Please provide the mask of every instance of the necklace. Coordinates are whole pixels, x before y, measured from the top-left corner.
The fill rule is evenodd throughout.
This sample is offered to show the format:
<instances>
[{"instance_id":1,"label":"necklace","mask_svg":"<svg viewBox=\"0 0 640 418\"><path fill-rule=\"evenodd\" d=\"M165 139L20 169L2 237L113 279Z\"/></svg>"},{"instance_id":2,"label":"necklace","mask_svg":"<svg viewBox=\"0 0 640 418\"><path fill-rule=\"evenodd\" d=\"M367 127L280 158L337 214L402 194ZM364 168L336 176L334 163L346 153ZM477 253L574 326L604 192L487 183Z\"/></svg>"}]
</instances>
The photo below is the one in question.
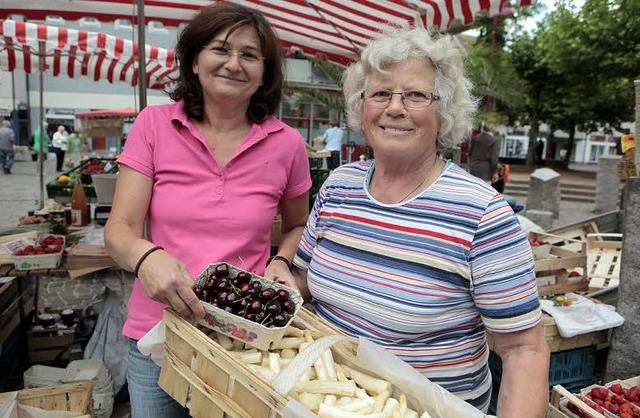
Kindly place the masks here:
<instances>
[{"instance_id":1,"label":"necklace","mask_svg":"<svg viewBox=\"0 0 640 418\"><path fill-rule=\"evenodd\" d=\"M417 191L418 189L429 177L438 160L438 158L437 153L434 161L428 171L426 175L419 184L401 199L396 203L400 203L404 201Z\"/></svg>"}]
</instances>

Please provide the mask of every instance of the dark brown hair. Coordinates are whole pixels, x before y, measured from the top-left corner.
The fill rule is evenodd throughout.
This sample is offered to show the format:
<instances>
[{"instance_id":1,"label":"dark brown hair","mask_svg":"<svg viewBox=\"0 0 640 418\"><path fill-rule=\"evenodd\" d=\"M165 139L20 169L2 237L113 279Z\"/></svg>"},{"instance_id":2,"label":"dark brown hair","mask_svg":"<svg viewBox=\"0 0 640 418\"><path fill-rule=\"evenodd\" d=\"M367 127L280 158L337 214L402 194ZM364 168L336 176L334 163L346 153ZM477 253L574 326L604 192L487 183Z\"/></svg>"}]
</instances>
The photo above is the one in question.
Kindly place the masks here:
<instances>
[{"instance_id":1,"label":"dark brown hair","mask_svg":"<svg viewBox=\"0 0 640 418\"><path fill-rule=\"evenodd\" d=\"M274 114L280 102L284 80L283 67L283 56L279 40L271 26L264 16L258 12L233 3L218 1L215 5L204 7L184 29L179 36L176 48L176 54L180 67L180 74L176 88L170 94L170 98L176 102L184 98L186 112L189 118L202 121L204 117L204 101L202 88L197 75L193 73L193 63L198 54L217 34L226 29L236 30L241 27L249 26L255 29L261 44L261 53L264 58L264 70L262 84L251 98L247 112L247 116L250 121L256 123L262 122L270 115Z\"/></svg>"}]
</instances>

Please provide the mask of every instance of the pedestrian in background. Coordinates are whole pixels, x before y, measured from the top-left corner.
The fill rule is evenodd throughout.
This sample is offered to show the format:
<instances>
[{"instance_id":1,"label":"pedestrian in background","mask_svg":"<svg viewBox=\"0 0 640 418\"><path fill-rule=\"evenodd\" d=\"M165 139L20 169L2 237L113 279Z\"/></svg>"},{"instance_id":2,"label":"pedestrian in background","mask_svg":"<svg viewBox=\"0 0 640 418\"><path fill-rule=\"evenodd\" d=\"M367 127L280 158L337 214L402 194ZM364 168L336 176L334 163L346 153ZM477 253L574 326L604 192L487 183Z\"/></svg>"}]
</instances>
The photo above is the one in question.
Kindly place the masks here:
<instances>
[{"instance_id":1,"label":"pedestrian in background","mask_svg":"<svg viewBox=\"0 0 640 418\"><path fill-rule=\"evenodd\" d=\"M54 134L52 140L52 145L51 150L55 152L56 156L56 171L61 173L63 165L65 156L68 149L68 134L65 127L63 125L59 125L57 130Z\"/></svg>"},{"instance_id":2,"label":"pedestrian in background","mask_svg":"<svg viewBox=\"0 0 640 418\"><path fill-rule=\"evenodd\" d=\"M50 138L47 131L48 127L48 123L43 121L42 128L37 129L34 134L33 139L33 148L37 157L33 160L35 161L39 160L37 156L40 152L42 144L43 161L47 159L47 155L49 151L49 142Z\"/></svg>"},{"instance_id":3,"label":"pedestrian in background","mask_svg":"<svg viewBox=\"0 0 640 418\"><path fill-rule=\"evenodd\" d=\"M329 160L329 169L333 170L341 165L341 154L343 135L343 130L339 127L339 123L333 119L329 124L330 128L325 131L322 137L325 144L325 149L331 151L331 156Z\"/></svg>"},{"instance_id":4,"label":"pedestrian in background","mask_svg":"<svg viewBox=\"0 0 640 418\"><path fill-rule=\"evenodd\" d=\"M498 168L499 160L499 139L495 136L495 132L492 128L487 129L483 129L476 137L472 139L469 145L468 155L469 165L469 173L481 179L487 183L492 184L497 182L499 178Z\"/></svg>"},{"instance_id":5,"label":"pedestrian in background","mask_svg":"<svg viewBox=\"0 0 640 418\"><path fill-rule=\"evenodd\" d=\"M4 175L10 174L14 161L14 154L15 134L11 127L11 123L7 120L3 120L0 129L0 165L1 163Z\"/></svg>"}]
</instances>

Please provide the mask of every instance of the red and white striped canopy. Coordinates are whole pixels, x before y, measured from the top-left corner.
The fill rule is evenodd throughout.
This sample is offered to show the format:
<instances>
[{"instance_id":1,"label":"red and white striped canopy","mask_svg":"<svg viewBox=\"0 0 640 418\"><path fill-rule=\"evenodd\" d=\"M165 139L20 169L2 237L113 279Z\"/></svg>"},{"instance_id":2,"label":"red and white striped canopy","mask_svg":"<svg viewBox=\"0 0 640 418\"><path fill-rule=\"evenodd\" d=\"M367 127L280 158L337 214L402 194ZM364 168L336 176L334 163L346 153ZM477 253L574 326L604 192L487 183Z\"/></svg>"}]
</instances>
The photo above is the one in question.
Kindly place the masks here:
<instances>
[{"instance_id":1,"label":"red and white striped canopy","mask_svg":"<svg viewBox=\"0 0 640 418\"><path fill-rule=\"evenodd\" d=\"M362 48L386 23L432 28L445 31L457 25L471 25L478 16L491 17L502 14L510 14L512 5L527 6L533 4L536 0L229 0L261 11L275 27L285 46L297 46L307 53L322 53L331 61L345 64L355 59ZM1 0L0 5L0 19L16 13L23 15L29 20L44 20L47 16L54 15L70 20L92 17L102 21L111 21L124 18L136 25L137 19L136 0ZM212 0L144 0L145 21L160 21L166 26L176 26L189 20L203 6L216 2Z\"/></svg>"},{"instance_id":2,"label":"red and white striped canopy","mask_svg":"<svg viewBox=\"0 0 640 418\"><path fill-rule=\"evenodd\" d=\"M125 82L133 86L138 85L138 45L132 41L104 34L8 20L3 20L0 25L0 68L4 71L25 70L28 74L39 71L39 57L44 56L45 73L53 76L66 75L70 78L87 77L94 80L105 79L112 83ZM147 45L145 49L146 59L146 79L149 88L160 89L170 86L178 74L174 51Z\"/></svg>"}]
</instances>

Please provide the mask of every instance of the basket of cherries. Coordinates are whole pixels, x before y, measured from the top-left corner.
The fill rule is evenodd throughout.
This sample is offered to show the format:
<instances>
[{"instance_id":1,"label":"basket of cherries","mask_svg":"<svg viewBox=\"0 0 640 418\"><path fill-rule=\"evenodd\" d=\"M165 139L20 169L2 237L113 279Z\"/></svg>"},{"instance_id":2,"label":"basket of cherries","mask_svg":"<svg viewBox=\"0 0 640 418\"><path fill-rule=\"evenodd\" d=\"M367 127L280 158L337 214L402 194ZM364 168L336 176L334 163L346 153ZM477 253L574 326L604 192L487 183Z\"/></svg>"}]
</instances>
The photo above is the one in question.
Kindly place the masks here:
<instances>
[{"instance_id":1,"label":"basket of cherries","mask_svg":"<svg viewBox=\"0 0 640 418\"><path fill-rule=\"evenodd\" d=\"M247 271L223 262L211 264L197 277L194 291L203 304L206 313L205 318L197 320L200 324L261 349L265 350L284 337L286 328L292 321L303 301L300 295L294 290L282 284L268 280Z\"/></svg>"}]
</instances>

